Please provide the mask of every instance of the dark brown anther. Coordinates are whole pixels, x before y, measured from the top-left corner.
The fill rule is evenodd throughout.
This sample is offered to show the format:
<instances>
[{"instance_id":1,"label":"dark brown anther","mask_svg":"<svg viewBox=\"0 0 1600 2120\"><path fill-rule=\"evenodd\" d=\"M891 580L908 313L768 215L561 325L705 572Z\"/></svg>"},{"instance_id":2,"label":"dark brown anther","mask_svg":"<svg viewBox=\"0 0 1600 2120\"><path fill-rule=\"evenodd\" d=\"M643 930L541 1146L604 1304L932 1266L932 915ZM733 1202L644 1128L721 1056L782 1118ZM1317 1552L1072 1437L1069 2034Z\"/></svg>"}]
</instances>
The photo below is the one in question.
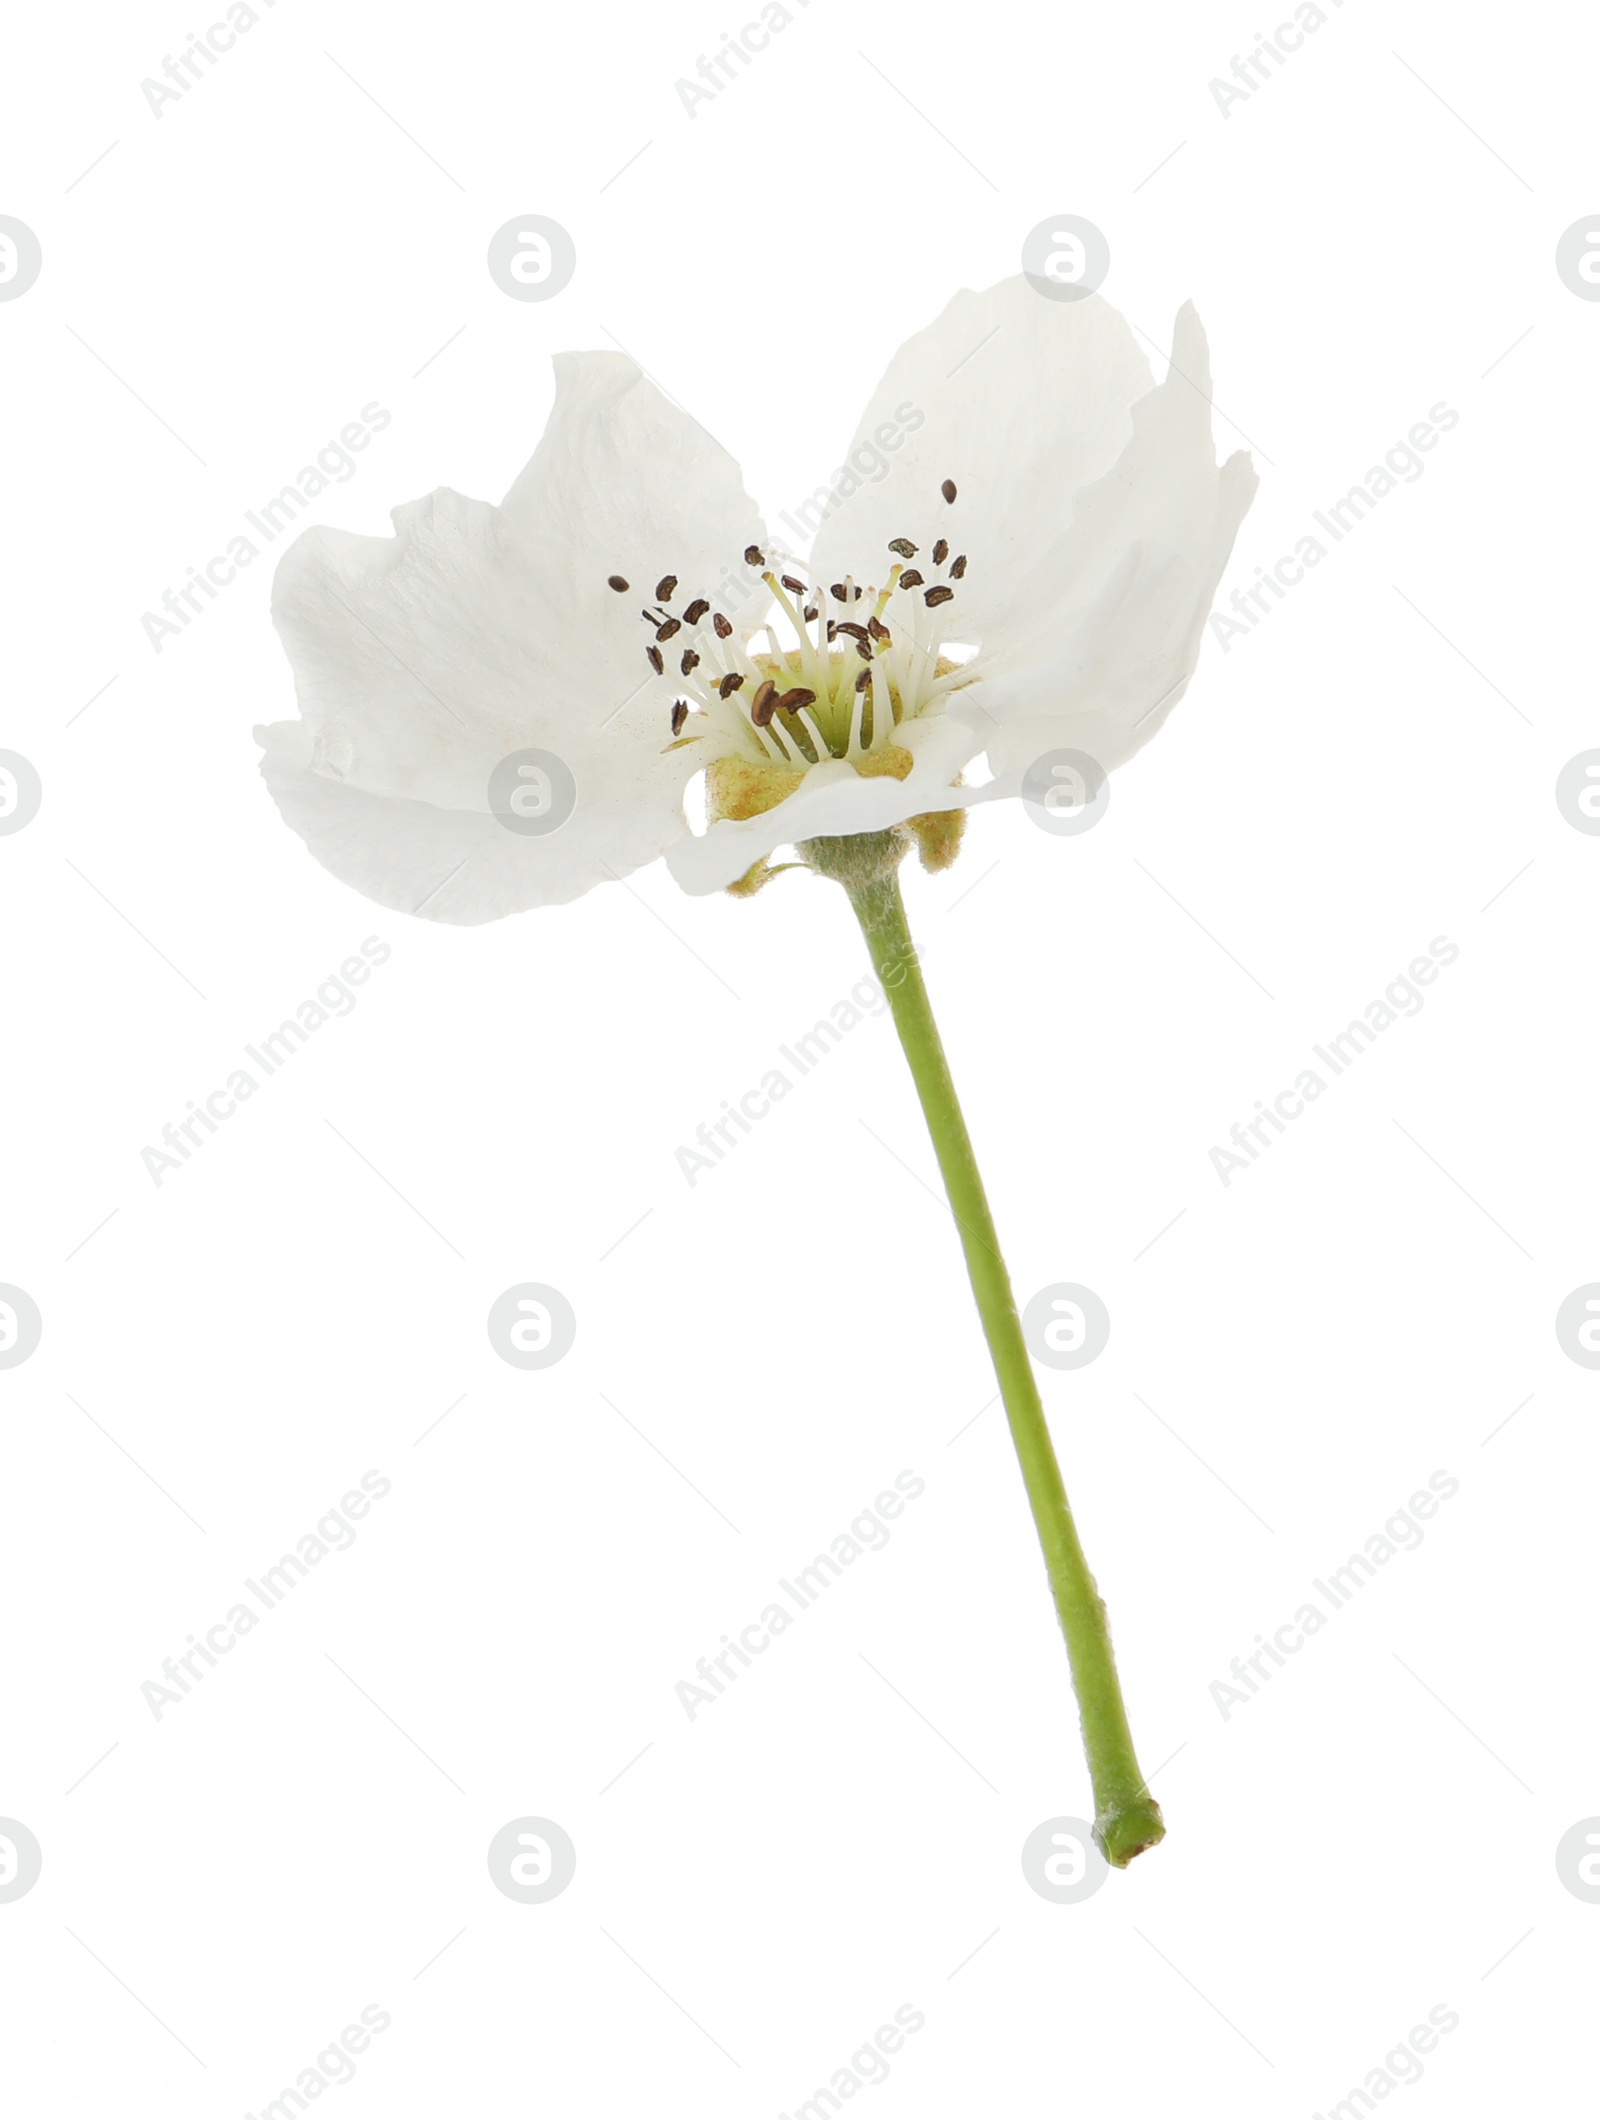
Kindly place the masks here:
<instances>
[{"instance_id":1,"label":"dark brown anther","mask_svg":"<svg viewBox=\"0 0 1600 2120\"><path fill-rule=\"evenodd\" d=\"M652 643L646 648L647 655L652 667L657 674L663 674L664 668L664 663L660 648Z\"/></svg>"},{"instance_id":2,"label":"dark brown anther","mask_svg":"<svg viewBox=\"0 0 1600 2120\"><path fill-rule=\"evenodd\" d=\"M626 593L630 585L625 578L616 573L608 577L608 586L613 590L619 593Z\"/></svg>"},{"instance_id":3,"label":"dark brown anther","mask_svg":"<svg viewBox=\"0 0 1600 2120\"><path fill-rule=\"evenodd\" d=\"M888 549L907 559L914 557L918 549L916 545L908 539L903 537L899 537L888 542Z\"/></svg>"},{"instance_id":4,"label":"dark brown anther","mask_svg":"<svg viewBox=\"0 0 1600 2120\"><path fill-rule=\"evenodd\" d=\"M847 593L843 582L831 585L829 593L837 602L844 603L848 601Z\"/></svg>"},{"instance_id":5,"label":"dark brown anther","mask_svg":"<svg viewBox=\"0 0 1600 2120\"><path fill-rule=\"evenodd\" d=\"M873 650L869 641L864 638L856 642L856 652L864 661L871 662L873 655Z\"/></svg>"},{"instance_id":6,"label":"dark brown anther","mask_svg":"<svg viewBox=\"0 0 1600 2120\"><path fill-rule=\"evenodd\" d=\"M759 547L753 544L745 548L743 556L747 564L758 567L764 567L766 563L763 553Z\"/></svg>"},{"instance_id":7,"label":"dark brown anther","mask_svg":"<svg viewBox=\"0 0 1600 2120\"><path fill-rule=\"evenodd\" d=\"M674 737L680 735L689 715L689 707L687 702L680 698L674 702L671 714L671 729Z\"/></svg>"},{"instance_id":8,"label":"dark brown anther","mask_svg":"<svg viewBox=\"0 0 1600 2120\"><path fill-rule=\"evenodd\" d=\"M925 606L936 607L954 599L954 591L946 585L937 585L926 590L924 597Z\"/></svg>"},{"instance_id":9,"label":"dark brown anther","mask_svg":"<svg viewBox=\"0 0 1600 2120\"><path fill-rule=\"evenodd\" d=\"M698 625L710 608L709 599L697 598L687 606L683 615L684 622L691 626Z\"/></svg>"},{"instance_id":10,"label":"dark brown anther","mask_svg":"<svg viewBox=\"0 0 1600 2120\"><path fill-rule=\"evenodd\" d=\"M856 677L854 690L858 693L862 693L866 691L871 681L871 671L864 668Z\"/></svg>"},{"instance_id":11,"label":"dark brown anther","mask_svg":"<svg viewBox=\"0 0 1600 2120\"><path fill-rule=\"evenodd\" d=\"M689 649L684 651L680 664L681 673L687 677L699 664L701 659L698 653Z\"/></svg>"},{"instance_id":12,"label":"dark brown anther","mask_svg":"<svg viewBox=\"0 0 1600 2120\"><path fill-rule=\"evenodd\" d=\"M901 574L898 586L907 589L921 585L925 579L920 570L910 569Z\"/></svg>"},{"instance_id":13,"label":"dark brown anther","mask_svg":"<svg viewBox=\"0 0 1600 2120\"><path fill-rule=\"evenodd\" d=\"M943 497L947 504L953 504L957 496L957 488L954 481L947 478L942 482L940 490Z\"/></svg>"},{"instance_id":14,"label":"dark brown anther","mask_svg":"<svg viewBox=\"0 0 1600 2120\"><path fill-rule=\"evenodd\" d=\"M771 722L778 696L776 684L770 678L763 681L751 702L750 713L752 723L758 728L764 728Z\"/></svg>"},{"instance_id":15,"label":"dark brown anther","mask_svg":"<svg viewBox=\"0 0 1600 2120\"><path fill-rule=\"evenodd\" d=\"M817 696L814 691L803 687L796 687L784 693L777 701L777 709L788 714L815 703Z\"/></svg>"},{"instance_id":16,"label":"dark brown anther","mask_svg":"<svg viewBox=\"0 0 1600 2120\"><path fill-rule=\"evenodd\" d=\"M808 623L814 623L818 616L818 608L814 605L803 608L803 618Z\"/></svg>"},{"instance_id":17,"label":"dark brown anther","mask_svg":"<svg viewBox=\"0 0 1600 2120\"><path fill-rule=\"evenodd\" d=\"M874 615L868 621L867 629L872 638L882 641L888 641L891 637L889 628Z\"/></svg>"},{"instance_id":18,"label":"dark brown anther","mask_svg":"<svg viewBox=\"0 0 1600 2120\"><path fill-rule=\"evenodd\" d=\"M657 584L655 594L657 601L665 604L673 595L677 589L678 577L671 575L665 575Z\"/></svg>"},{"instance_id":19,"label":"dark brown anther","mask_svg":"<svg viewBox=\"0 0 1600 2120\"><path fill-rule=\"evenodd\" d=\"M656 640L660 642L668 640L681 630L681 622L674 618L669 618L658 626L656 632Z\"/></svg>"},{"instance_id":20,"label":"dark brown anther","mask_svg":"<svg viewBox=\"0 0 1600 2120\"><path fill-rule=\"evenodd\" d=\"M967 556L963 553L950 563L949 573L951 578L957 580L964 578L967 565Z\"/></svg>"},{"instance_id":21,"label":"dark brown anther","mask_svg":"<svg viewBox=\"0 0 1600 2120\"><path fill-rule=\"evenodd\" d=\"M714 614L713 623L717 636L721 639L730 638L734 630L732 624L721 612Z\"/></svg>"},{"instance_id":22,"label":"dark brown anther","mask_svg":"<svg viewBox=\"0 0 1600 2120\"><path fill-rule=\"evenodd\" d=\"M719 696L724 699L742 688L745 682L745 675L740 672L730 672L722 678L718 686Z\"/></svg>"},{"instance_id":23,"label":"dark brown anther","mask_svg":"<svg viewBox=\"0 0 1600 2120\"><path fill-rule=\"evenodd\" d=\"M854 622L842 621L835 626L836 631L853 637L858 640L865 640L868 636L868 628Z\"/></svg>"},{"instance_id":24,"label":"dark brown anther","mask_svg":"<svg viewBox=\"0 0 1600 2120\"><path fill-rule=\"evenodd\" d=\"M785 574L780 577L781 585L793 593L804 595L807 585L802 581L792 576Z\"/></svg>"},{"instance_id":25,"label":"dark brown anther","mask_svg":"<svg viewBox=\"0 0 1600 2120\"><path fill-rule=\"evenodd\" d=\"M941 537L934 545L932 549L932 559L936 565L942 565L948 556L949 550L948 542Z\"/></svg>"}]
</instances>

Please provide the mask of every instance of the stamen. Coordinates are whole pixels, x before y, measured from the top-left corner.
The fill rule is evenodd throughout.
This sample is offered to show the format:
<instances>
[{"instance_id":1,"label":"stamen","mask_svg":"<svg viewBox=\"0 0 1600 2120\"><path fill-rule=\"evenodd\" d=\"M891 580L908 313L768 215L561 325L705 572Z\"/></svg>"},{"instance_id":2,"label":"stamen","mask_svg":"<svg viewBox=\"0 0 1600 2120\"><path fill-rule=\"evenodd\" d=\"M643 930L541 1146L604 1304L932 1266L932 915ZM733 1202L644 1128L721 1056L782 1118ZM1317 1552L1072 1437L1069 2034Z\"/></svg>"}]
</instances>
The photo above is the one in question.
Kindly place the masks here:
<instances>
[{"instance_id":1,"label":"stamen","mask_svg":"<svg viewBox=\"0 0 1600 2120\"><path fill-rule=\"evenodd\" d=\"M712 717L713 726L742 740L746 754L800 768L833 758L860 762L895 742L897 725L938 709L941 699L975 674L966 663L940 674L941 634L918 620L909 593L920 590L925 608L934 610L954 600L953 582L965 573L965 554L949 564L949 543L943 537L924 548L908 537L886 541L895 559L880 583L859 583L851 574L827 586L809 581L791 557L789 573L767 565L760 546L745 547L746 563L757 567L775 605L770 619L751 636L737 639L733 622L701 596L687 604L680 619L665 607L666 593L678 587L673 576L659 584L662 607L644 614L658 644L710 617L717 644L706 669L698 648L686 645L679 663L695 706ZM924 572L905 563L926 548L947 579L930 585ZM902 588L909 595L896 626L886 616ZM828 613L865 600L860 619ZM647 651L659 671L659 646Z\"/></svg>"},{"instance_id":2,"label":"stamen","mask_svg":"<svg viewBox=\"0 0 1600 2120\"><path fill-rule=\"evenodd\" d=\"M807 678L822 682L825 674L822 652L806 631L803 621L785 591L785 586L792 578L786 577L781 581L769 571L763 576L798 635L798 656L800 671ZM781 648L776 635L769 624L767 631L775 659L786 669L789 660ZM805 584L796 582L794 586L803 596Z\"/></svg>"},{"instance_id":3,"label":"stamen","mask_svg":"<svg viewBox=\"0 0 1600 2120\"><path fill-rule=\"evenodd\" d=\"M681 621L669 617L666 621L657 627L655 639L659 642L668 640L681 630Z\"/></svg>"},{"instance_id":4,"label":"stamen","mask_svg":"<svg viewBox=\"0 0 1600 2120\"><path fill-rule=\"evenodd\" d=\"M940 491L947 504L953 504L957 496L957 487L953 480L946 478L941 485Z\"/></svg>"},{"instance_id":5,"label":"stamen","mask_svg":"<svg viewBox=\"0 0 1600 2120\"><path fill-rule=\"evenodd\" d=\"M660 648L651 643L647 648L646 653L652 667L658 675L663 674L664 670L664 663Z\"/></svg>"},{"instance_id":6,"label":"stamen","mask_svg":"<svg viewBox=\"0 0 1600 2120\"><path fill-rule=\"evenodd\" d=\"M853 758L864 754L866 748L864 739L866 706L865 687L870 681L870 671L863 671L857 680L850 704L849 728L846 755Z\"/></svg>"},{"instance_id":7,"label":"stamen","mask_svg":"<svg viewBox=\"0 0 1600 2120\"><path fill-rule=\"evenodd\" d=\"M655 592L658 603L664 604L672 597L676 590L678 579L675 575L666 575L658 582Z\"/></svg>"},{"instance_id":8,"label":"stamen","mask_svg":"<svg viewBox=\"0 0 1600 2120\"><path fill-rule=\"evenodd\" d=\"M809 740L813 763L819 763L832 756L831 747L804 706L794 708L794 719L798 722L800 729Z\"/></svg>"},{"instance_id":9,"label":"stamen","mask_svg":"<svg viewBox=\"0 0 1600 2120\"><path fill-rule=\"evenodd\" d=\"M680 735L689 715L689 707L687 702L680 698L674 702L671 714L671 729L674 737Z\"/></svg>"},{"instance_id":10,"label":"stamen","mask_svg":"<svg viewBox=\"0 0 1600 2120\"><path fill-rule=\"evenodd\" d=\"M608 577L608 587L619 593L626 593L630 585L625 578L616 573Z\"/></svg>"},{"instance_id":11,"label":"stamen","mask_svg":"<svg viewBox=\"0 0 1600 2120\"><path fill-rule=\"evenodd\" d=\"M874 751L881 751L892 739L894 721L893 698L886 670L880 662L869 672L872 682L869 696L872 710L873 730L870 747Z\"/></svg>"}]
</instances>

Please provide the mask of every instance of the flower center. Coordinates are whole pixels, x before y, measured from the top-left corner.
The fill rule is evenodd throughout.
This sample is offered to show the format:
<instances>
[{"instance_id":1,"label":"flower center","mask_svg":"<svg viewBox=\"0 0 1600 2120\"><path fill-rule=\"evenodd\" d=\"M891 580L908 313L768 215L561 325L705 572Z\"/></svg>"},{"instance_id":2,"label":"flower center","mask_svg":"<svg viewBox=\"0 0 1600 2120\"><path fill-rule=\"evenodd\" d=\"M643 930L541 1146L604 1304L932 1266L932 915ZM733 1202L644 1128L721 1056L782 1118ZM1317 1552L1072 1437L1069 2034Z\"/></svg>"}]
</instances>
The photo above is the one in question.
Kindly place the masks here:
<instances>
[{"instance_id":1,"label":"flower center","mask_svg":"<svg viewBox=\"0 0 1600 2120\"><path fill-rule=\"evenodd\" d=\"M956 601L968 562L940 536L925 556L910 538L896 537L887 548L895 556L881 587L846 579L825 586L807 579L803 563L784 557L780 573L754 544L743 555L747 566L758 568L794 636L781 640L776 618L741 640L730 620L701 594L675 608L680 580L669 573L656 584L656 606L641 613L652 636L644 652L657 677L671 674L677 694L670 712L673 747L714 739L716 750L801 769L829 758L858 761L888 748L900 723L941 709L944 696L971 678L966 665L942 652L949 633L945 613ZM947 479L939 490L953 504L957 487ZM620 594L631 585L615 574L609 585Z\"/></svg>"}]
</instances>

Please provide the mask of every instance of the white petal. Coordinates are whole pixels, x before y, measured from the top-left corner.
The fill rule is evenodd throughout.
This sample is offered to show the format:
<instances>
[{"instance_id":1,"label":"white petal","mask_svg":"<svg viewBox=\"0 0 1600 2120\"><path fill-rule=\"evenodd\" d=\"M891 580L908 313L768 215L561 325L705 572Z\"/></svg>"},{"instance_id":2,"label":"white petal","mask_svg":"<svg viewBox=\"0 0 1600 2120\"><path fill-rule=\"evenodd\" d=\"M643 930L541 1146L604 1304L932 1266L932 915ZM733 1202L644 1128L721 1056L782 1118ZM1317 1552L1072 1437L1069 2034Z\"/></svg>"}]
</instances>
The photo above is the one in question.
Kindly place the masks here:
<instances>
[{"instance_id":1,"label":"white petal","mask_svg":"<svg viewBox=\"0 0 1600 2120\"><path fill-rule=\"evenodd\" d=\"M1057 587L1050 559L1077 490L1103 477L1131 435L1131 406L1153 386L1150 368L1122 317L1097 295L1073 302L1050 300L1020 274L979 294L965 289L894 357L857 430L846 469L863 481L822 524L811 557L822 578L881 581L889 564L888 540L907 536L921 548L916 564L930 574L928 547L942 536L970 562L948 614L950 637L1006 649ZM905 436L892 453L876 438L880 429ZM946 506L939 489L946 478L958 486L956 503Z\"/></svg>"},{"instance_id":2,"label":"white petal","mask_svg":"<svg viewBox=\"0 0 1600 2120\"><path fill-rule=\"evenodd\" d=\"M719 820L700 836L680 838L667 853L668 868L683 889L693 895L708 894L734 883L767 853L815 836L836 836L880 830L927 812L965 806L984 791L953 791L951 783L964 765L982 749L986 738L953 705L949 711L901 724L894 741L913 754L913 770L903 781L887 776L863 778L847 760L827 760L809 769L793 794L776 807L748 820Z\"/></svg>"},{"instance_id":3,"label":"white petal","mask_svg":"<svg viewBox=\"0 0 1600 2120\"><path fill-rule=\"evenodd\" d=\"M609 574L620 573L637 593L618 600L633 629L623 629L632 666L639 666L645 635L638 611L653 602L657 581L669 573L678 578L681 603L703 595L728 614L770 603L770 595L741 557L747 546L765 544L765 530L757 506L746 494L737 462L698 421L666 398L625 355L601 352L555 356L557 400L537 451L506 493L501 510L514 531L540 549L541 578L555 598L601 592ZM548 570L565 565L567 584L551 579Z\"/></svg>"},{"instance_id":4,"label":"white petal","mask_svg":"<svg viewBox=\"0 0 1600 2120\"><path fill-rule=\"evenodd\" d=\"M540 448L499 509L444 490L394 512L394 539L309 531L284 554L274 586L274 616L295 670L302 721L262 733L265 775L287 819L335 874L384 903L468 923L543 903L561 902L654 858L685 831L680 794L694 764L684 751L665 756L672 685L649 673L642 610L667 572L680 577L679 597L749 594L739 555L764 532L731 458L620 354L559 357L556 404ZM529 748L554 754L573 776L577 806L559 829L543 836L508 831L490 810L489 776L509 754ZM614 572L632 584L625 595L606 586Z\"/></svg>"},{"instance_id":5,"label":"white petal","mask_svg":"<svg viewBox=\"0 0 1600 2120\"><path fill-rule=\"evenodd\" d=\"M368 792L310 769L311 739L304 723L280 723L256 732L265 749L260 768L283 817L325 869L367 897L396 910L458 925L476 925L541 904L566 902L590 887L590 867L606 861L615 874L624 873L605 841L573 842L565 862L551 862L548 842L515 835L488 811L444 808L430 802ZM576 816L553 837L558 839L578 825Z\"/></svg>"},{"instance_id":6,"label":"white petal","mask_svg":"<svg viewBox=\"0 0 1600 2120\"><path fill-rule=\"evenodd\" d=\"M1052 559L1067 590L1044 620L1030 624L1008 649L999 674L975 686L970 709L996 718L988 753L997 791L1015 784L1030 763L1047 749L1080 748L1110 771L1155 735L1182 695L1195 667L1212 596L1258 482L1247 455L1240 451L1218 469L1210 435L1210 377L1204 336L1191 306L1177 318L1171 373L1133 409L1133 437L1110 473L1075 499L1069 524L1052 543Z\"/></svg>"}]
</instances>

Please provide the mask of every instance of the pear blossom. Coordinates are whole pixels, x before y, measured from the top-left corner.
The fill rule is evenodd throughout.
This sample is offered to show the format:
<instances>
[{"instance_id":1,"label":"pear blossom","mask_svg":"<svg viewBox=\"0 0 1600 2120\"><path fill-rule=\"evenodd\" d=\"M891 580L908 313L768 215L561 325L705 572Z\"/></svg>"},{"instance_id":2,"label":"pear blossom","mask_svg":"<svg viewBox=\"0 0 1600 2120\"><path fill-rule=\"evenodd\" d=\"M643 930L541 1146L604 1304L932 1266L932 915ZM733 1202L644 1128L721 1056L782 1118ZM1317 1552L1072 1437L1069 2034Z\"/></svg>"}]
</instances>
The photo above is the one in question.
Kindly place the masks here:
<instances>
[{"instance_id":1,"label":"pear blossom","mask_svg":"<svg viewBox=\"0 0 1600 2120\"><path fill-rule=\"evenodd\" d=\"M1190 682L1212 596L1257 483L1246 453L1215 459L1206 340L1191 305L1177 316L1169 374L1158 386L1128 324L1102 297L1048 301L1021 274L981 293L964 291L892 358L844 459L858 462L887 424L900 435L887 475L835 494L806 560L773 542L731 456L621 353L558 355L555 402L543 440L498 507L443 489L394 511L392 538L316 529L299 537L278 566L272 611L295 673L300 718L259 730L265 778L283 816L330 872L382 905L467 925L576 896L660 857L688 893L756 887L780 847L903 827L933 867L952 856L965 809L1022 793L1030 764L1069 749L1111 772L1156 734ZM524 753L559 762L565 798L550 830L509 829L495 774ZM703 773L707 822L691 829L685 794Z\"/></svg>"},{"instance_id":2,"label":"pear blossom","mask_svg":"<svg viewBox=\"0 0 1600 2120\"><path fill-rule=\"evenodd\" d=\"M844 887L890 1010L936 1150L1077 1688L1099 1846L1118 1867L1161 1841L1166 1825L1133 1746L1102 1601L1072 1519L1027 1342L908 923L897 872L913 843L930 869L953 860L971 806L1038 790L1064 752L1105 774L1132 757L1162 726L1192 677L1211 600L1256 483L1247 455L1215 460L1206 343L1191 306L1178 314L1169 374L1158 386L1128 324L1097 295L1057 303L1020 275L978 295L966 290L895 355L867 408L805 560L774 544L732 458L622 354L558 356L555 404L541 444L498 507L444 489L395 511L389 539L317 529L297 539L277 569L273 612L295 673L301 719L262 729L263 773L284 817L332 873L385 906L464 925L571 898L660 857L688 893L761 889L781 847ZM691 830L685 798L702 781L705 825ZM848 466L886 467L863 485Z\"/></svg>"}]
</instances>

